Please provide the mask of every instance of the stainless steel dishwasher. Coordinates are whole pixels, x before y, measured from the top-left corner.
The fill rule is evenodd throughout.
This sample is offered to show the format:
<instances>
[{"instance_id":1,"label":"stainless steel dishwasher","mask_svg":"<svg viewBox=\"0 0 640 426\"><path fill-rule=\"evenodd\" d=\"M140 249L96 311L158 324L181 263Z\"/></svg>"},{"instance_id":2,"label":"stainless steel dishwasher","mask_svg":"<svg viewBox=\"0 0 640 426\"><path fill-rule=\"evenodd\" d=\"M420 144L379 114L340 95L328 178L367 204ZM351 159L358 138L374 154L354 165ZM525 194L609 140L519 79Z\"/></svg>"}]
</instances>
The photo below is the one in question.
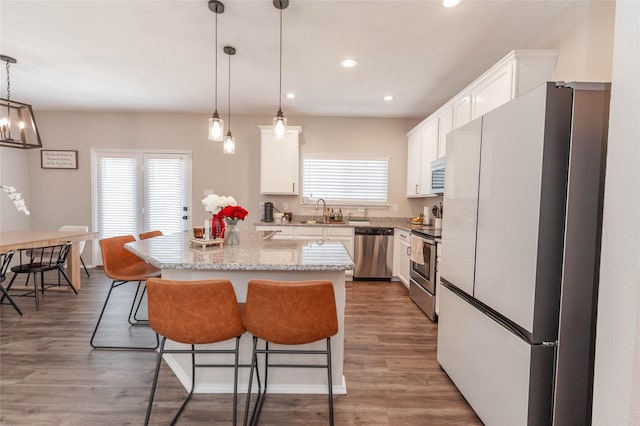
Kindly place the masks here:
<instances>
[{"instance_id":1,"label":"stainless steel dishwasher","mask_svg":"<svg viewBox=\"0 0 640 426\"><path fill-rule=\"evenodd\" d=\"M354 280L390 280L392 276L393 256L393 228L365 227L355 227L355 263Z\"/></svg>"}]
</instances>

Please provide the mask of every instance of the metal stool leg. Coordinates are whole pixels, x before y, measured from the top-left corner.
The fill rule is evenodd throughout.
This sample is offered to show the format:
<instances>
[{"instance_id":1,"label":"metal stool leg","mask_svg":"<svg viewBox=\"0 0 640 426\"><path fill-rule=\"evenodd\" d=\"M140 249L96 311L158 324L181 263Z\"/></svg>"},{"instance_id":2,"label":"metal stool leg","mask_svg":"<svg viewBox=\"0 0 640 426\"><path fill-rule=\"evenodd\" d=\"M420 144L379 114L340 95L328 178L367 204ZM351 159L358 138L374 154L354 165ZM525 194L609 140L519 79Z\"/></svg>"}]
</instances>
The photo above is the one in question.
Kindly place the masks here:
<instances>
[{"instance_id":1,"label":"metal stool leg","mask_svg":"<svg viewBox=\"0 0 640 426\"><path fill-rule=\"evenodd\" d=\"M163 337L157 357L156 367L152 386L148 404L145 418L144 425L148 426L151 412L156 388L159 374L161 366L161 363L164 351L164 347L166 339L167 338Z\"/></svg>"},{"instance_id":2,"label":"metal stool leg","mask_svg":"<svg viewBox=\"0 0 640 426\"><path fill-rule=\"evenodd\" d=\"M90 345L95 349L101 349L124 350L153 350L157 349L160 343L159 335L155 332L156 341L156 345L152 347L118 346L113 346L95 345L93 342L102 319L104 313L112 292L114 288L118 287L121 285L128 283L128 281L115 281L115 279L112 283L95 327L92 336L90 340Z\"/></svg>"}]
</instances>

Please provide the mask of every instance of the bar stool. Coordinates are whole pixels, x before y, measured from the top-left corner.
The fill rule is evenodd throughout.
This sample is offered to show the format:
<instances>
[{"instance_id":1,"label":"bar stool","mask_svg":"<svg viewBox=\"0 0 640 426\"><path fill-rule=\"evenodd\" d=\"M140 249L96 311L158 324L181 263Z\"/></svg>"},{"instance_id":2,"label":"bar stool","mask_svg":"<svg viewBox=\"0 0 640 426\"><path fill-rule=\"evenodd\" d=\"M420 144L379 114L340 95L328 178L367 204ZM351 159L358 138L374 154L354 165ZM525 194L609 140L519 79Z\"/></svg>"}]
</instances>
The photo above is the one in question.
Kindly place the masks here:
<instances>
[{"instance_id":1,"label":"bar stool","mask_svg":"<svg viewBox=\"0 0 640 426\"><path fill-rule=\"evenodd\" d=\"M240 336L245 333L240 306L237 301L235 292L230 281L224 279L193 281L178 281L154 278L150 278L147 282L149 320L152 329L162 336L156 367L144 424L148 425L163 355L171 353L191 353L192 373L191 390L171 423L175 423L192 396L196 380L195 371L197 367L234 367L233 422L235 426L237 417L237 391L239 351ZM234 354L234 364L196 364L195 354ZM235 338L235 349L196 349L195 345L223 342ZM191 345L191 349L165 349L166 339L181 343Z\"/></svg>"},{"instance_id":2,"label":"bar stool","mask_svg":"<svg viewBox=\"0 0 640 426\"><path fill-rule=\"evenodd\" d=\"M0 304L5 297L7 298L9 302L20 315L24 315L21 310L5 288L1 283L5 280L7 270L9 266L11 260L14 254L14 251L2 254L3 259L0 265L0 289L2 296L0 299Z\"/></svg>"},{"instance_id":3,"label":"bar stool","mask_svg":"<svg viewBox=\"0 0 640 426\"><path fill-rule=\"evenodd\" d=\"M261 391L259 381L257 399L253 409L250 424L257 424L267 390L268 367L327 368L328 396L330 425L334 425L330 337L338 333L338 319L333 284L329 281L309 281L291 282L260 280L251 280L248 284L244 318L246 330L253 335L253 352L243 425L247 424L251 393L251 387L254 369L258 369L257 354L265 354L264 392ZM269 354L326 355L326 364L269 364ZM269 349L269 343L284 345L297 345L311 343L325 339L326 350L288 349ZM258 349L258 338L265 341L265 349Z\"/></svg>"},{"instance_id":4,"label":"bar stool","mask_svg":"<svg viewBox=\"0 0 640 426\"><path fill-rule=\"evenodd\" d=\"M155 350L159 344L159 339L156 333L156 343L154 347L142 346L113 346L97 345L93 343L98 329L113 289L128 283L137 281L137 286L129 314L128 320L131 326L143 325L148 327L148 321L135 318L134 308L137 302L136 314L145 294L145 288L141 283L147 279L160 276L160 270L127 250L124 246L126 243L136 241L132 235L107 238L100 240L104 271L107 276L113 280L90 340L90 345L96 349L118 349L141 350Z\"/></svg>"},{"instance_id":5,"label":"bar stool","mask_svg":"<svg viewBox=\"0 0 640 426\"><path fill-rule=\"evenodd\" d=\"M151 238L164 235L161 230L152 230L154 231L150 231L142 233L139 234L139 239L142 240Z\"/></svg>"}]
</instances>

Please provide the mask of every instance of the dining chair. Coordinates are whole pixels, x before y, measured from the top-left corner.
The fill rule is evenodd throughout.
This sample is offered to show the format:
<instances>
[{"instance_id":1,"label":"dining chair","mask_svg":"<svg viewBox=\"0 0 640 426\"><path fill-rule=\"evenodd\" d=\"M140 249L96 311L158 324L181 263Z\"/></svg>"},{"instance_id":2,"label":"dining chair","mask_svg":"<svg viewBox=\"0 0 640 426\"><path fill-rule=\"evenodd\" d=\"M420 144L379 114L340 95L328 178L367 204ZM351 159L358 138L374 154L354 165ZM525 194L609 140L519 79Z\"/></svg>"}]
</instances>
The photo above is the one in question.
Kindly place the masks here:
<instances>
[{"instance_id":1,"label":"dining chair","mask_svg":"<svg viewBox=\"0 0 640 426\"><path fill-rule=\"evenodd\" d=\"M254 370L258 371L258 354L264 354L264 392L258 383L258 393L249 424L257 424L267 391L269 367L320 368L327 368L329 415L329 424L334 425L330 337L338 334L338 319L333 284L325 280L288 282L284 281L250 280L248 286L244 316L245 329L253 335L253 349L243 425L247 425L251 396L251 390ZM326 363L316 364L269 363L269 354L304 355L326 355ZM288 345L300 345L325 340L325 349L292 348L288 349L270 349L269 344ZM264 349L259 349L259 340L264 341Z\"/></svg>"},{"instance_id":2,"label":"dining chair","mask_svg":"<svg viewBox=\"0 0 640 426\"><path fill-rule=\"evenodd\" d=\"M245 333L240 306L237 301L234 289L230 281L223 279L192 281L178 281L155 278L149 278L147 282L149 325L162 338L156 362L156 367L144 424L148 426L162 361L164 354L191 354L191 388L187 397L170 424L175 423L193 395L196 379L196 368L215 367L234 367L233 412L233 424L236 425L237 413L237 393L239 350L240 337ZM196 354L234 354L234 364L196 363ZM203 345L227 341L235 338L235 347L231 349L196 349L196 345ZM166 349L165 344L167 339L172 341L190 345L190 349Z\"/></svg>"},{"instance_id":3,"label":"dining chair","mask_svg":"<svg viewBox=\"0 0 640 426\"><path fill-rule=\"evenodd\" d=\"M68 231L85 232L89 232L89 227L80 225L64 225L59 228L59 231ZM88 270L84 261L82 257L82 253L84 249L85 245L85 241L80 241L78 251L79 249L80 260L87 276L90 277Z\"/></svg>"},{"instance_id":4,"label":"dining chair","mask_svg":"<svg viewBox=\"0 0 640 426\"><path fill-rule=\"evenodd\" d=\"M138 282L128 318L130 326L149 326L148 321L135 319L134 307L137 313L145 293L145 287L142 283L148 279L160 276L160 270L127 250L125 244L137 240L131 234L103 239L99 241L101 250L105 275L112 280L111 285L89 343L94 349L149 350L155 350L159 344L159 339L156 332L156 346L132 346L110 345L97 345L93 343L113 290L130 282Z\"/></svg>"},{"instance_id":5,"label":"dining chair","mask_svg":"<svg viewBox=\"0 0 640 426\"><path fill-rule=\"evenodd\" d=\"M150 231L142 233L139 234L139 239L142 240L151 238L164 235L163 234L163 232L159 230L152 230L154 231Z\"/></svg>"},{"instance_id":6,"label":"dining chair","mask_svg":"<svg viewBox=\"0 0 640 426\"><path fill-rule=\"evenodd\" d=\"M64 266L72 243L67 241L67 243L58 245L36 248L32 248L19 251L19 265L9 268L14 274L6 290L10 290L15 281L16 277L20 274L27 274L25 286L28 286L31 275L33 275L34 290L23 294L22 296L26 296L33 293L35 300L36 310L39 310L38 273L40 276L40 293L44 296L45 289L57 284L46 284L44 280L44 272L56 270L58 273L58 280L62 276L73 292L77 295L77 291L73 285L69 277L64 270ZM4 300L4 294L0 301ZM57 285L61 285L59 280Z\"/></svg>"},{"instance_id":7,"label":"dining chair","mask_svg":"<svg viewBox=\"0 0 640 426\"><path fill-rule=\"evenodd\" d=\"M5 297L9 302L20 315L24 315L5 287L1 283L5 281L6 273L9 266L14 253L13 251L6 253L2 254L2 261L0 264L0 290L2 294L0 301L0 304Z\"/></svg>"}]
</instances>

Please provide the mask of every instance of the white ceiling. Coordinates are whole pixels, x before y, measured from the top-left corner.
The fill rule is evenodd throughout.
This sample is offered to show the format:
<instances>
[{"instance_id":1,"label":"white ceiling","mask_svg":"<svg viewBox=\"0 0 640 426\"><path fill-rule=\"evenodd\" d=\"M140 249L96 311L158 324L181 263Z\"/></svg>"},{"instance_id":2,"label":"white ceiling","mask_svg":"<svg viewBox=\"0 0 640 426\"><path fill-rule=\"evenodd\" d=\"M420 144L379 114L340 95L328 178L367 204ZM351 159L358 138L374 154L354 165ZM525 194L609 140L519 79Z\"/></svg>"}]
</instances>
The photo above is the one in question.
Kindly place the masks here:
<instances>
[{"instance_id":1,"label":"white ceiling","mask_svg":"<svg viewBox=\"0 0 640 426\"><path fill-rule=\"evenodd\" d=\"M296 92L296 100L282 99L284 115L425 117L513 49L549 48L541 43L541 34L556 32L567 23L560 18L582 1L507 1L463 0L457 8L446 9L436 0L405 1L292 0L283 13L283 93ZM0 54L15 57L19 62L11 67L11 93L14 100L31 103L36 110L110 110L212 112L214 95L214 14L208 10L207 0L0 0ZM279 13L270 0L223 0L226 11L218 17L218 110L227 116L228 60L221 47L231 45L238 49L231 62L232 113L275 114L278 98L278 37ZM338 61L347 56L357 57L360 66L349 71L338 66ZM0 97L6 97L6 72L1 65ZM381 101L386 93L396 97L392 102Z\"/></svg>"}]
</instances>

